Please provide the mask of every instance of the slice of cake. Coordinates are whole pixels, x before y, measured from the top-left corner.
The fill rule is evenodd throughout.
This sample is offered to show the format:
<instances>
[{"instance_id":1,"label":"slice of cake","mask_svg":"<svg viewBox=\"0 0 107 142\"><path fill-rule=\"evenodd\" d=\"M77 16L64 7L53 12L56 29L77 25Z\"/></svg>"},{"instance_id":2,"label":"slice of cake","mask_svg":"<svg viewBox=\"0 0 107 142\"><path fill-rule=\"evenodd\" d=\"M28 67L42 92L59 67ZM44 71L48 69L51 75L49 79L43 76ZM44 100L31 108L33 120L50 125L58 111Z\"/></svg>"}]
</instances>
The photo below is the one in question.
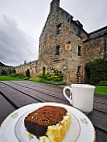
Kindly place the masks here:
<instances>
[{"instance_id":1,"label":"slice of cake","mask_svg":"<svg viewBox=\"0 0 107 142\"><path fill-rule=\"evenodd\" d=\"M26 126L27 131L35 135L40 141L41 142L57 142L61 141L64 137L66 133L69 128L71 119L71 115L69 111L64 108L56 106L44 106L29 114L28 115L24 120L25 128Z\"/></svg>"}]
</instances>

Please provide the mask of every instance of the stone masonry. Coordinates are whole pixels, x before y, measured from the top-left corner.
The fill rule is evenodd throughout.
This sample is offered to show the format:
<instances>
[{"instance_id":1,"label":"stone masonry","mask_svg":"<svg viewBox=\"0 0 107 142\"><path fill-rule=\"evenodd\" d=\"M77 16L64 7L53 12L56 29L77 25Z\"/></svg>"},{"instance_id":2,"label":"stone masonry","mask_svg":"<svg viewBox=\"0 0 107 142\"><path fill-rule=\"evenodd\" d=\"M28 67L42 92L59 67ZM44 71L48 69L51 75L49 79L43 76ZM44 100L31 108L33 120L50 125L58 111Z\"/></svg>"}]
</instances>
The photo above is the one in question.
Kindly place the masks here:
<instances>
[{"instance_id":1,"label":"stone masonry","mask_svg":"<svg viewBox=\"0 0 107 142\"><path fill-rule=\"evenodd\" d=\"M37 61L35 60L33 61L32 61L28 63L23 64L19 66L17 66L15 67L16 71L16 73L20 73L26 75L26 72L28 68L30 72L30 75L33 79L36 75L37 69Z\"/></svg>"},{"instance_id":2,"label":"stone masonry","mask_svg":"<svg viewBox=\"0 0 107 142\"><path fill-rule=\"evenodd\" d=\"M28 68L31 70L32 77L34 77L37 73L41 72L41 73L45 72L45 73L49 72L50 73L51 72L50 68L52 68L52 67L56 69L61 70L64 76L64 82L65 80L68 84L75 83L85 83L86 81L85 76L86 78L85 64L96 59L106 59L107 57L107 27L98 30L91 33L87 33L83 28L83 26L78 20L76 21L73 20L73 16L72 16L67 12L60 7L60 0L53 0L50 5L50 11L48 16L46 22L39 39L39 60L33 63L35 64L23 65L16 68L17 72L24 71Z\"/></svg>"}]
</instances>

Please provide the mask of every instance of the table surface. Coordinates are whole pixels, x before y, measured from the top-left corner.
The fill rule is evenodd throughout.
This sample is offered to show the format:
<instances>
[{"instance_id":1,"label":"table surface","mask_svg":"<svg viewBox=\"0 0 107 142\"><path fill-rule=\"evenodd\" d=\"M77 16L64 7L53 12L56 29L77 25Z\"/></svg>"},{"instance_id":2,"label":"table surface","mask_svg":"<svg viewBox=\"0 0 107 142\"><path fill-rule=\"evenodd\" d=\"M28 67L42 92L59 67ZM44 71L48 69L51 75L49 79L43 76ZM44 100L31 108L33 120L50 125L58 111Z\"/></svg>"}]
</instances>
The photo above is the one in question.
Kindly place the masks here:
<instances>
[{"instance_id":1,"label":"table surface","mask_svg":"<svg viewBox=\"0 0 107 142\"><path fill-rule=\"evenodd\" d=\"M0 125L2 122L10 113L19 108L32 103L45 102L55 102L62 103L68 105L70 105L68 101L63 97L63 88L41 84L29 81L0 81ZM94 109L88 116L92 122L95 128L96 132L96 142L107 142L107 96L95 94L94 103Z\"/></svg>"}]
</instances>

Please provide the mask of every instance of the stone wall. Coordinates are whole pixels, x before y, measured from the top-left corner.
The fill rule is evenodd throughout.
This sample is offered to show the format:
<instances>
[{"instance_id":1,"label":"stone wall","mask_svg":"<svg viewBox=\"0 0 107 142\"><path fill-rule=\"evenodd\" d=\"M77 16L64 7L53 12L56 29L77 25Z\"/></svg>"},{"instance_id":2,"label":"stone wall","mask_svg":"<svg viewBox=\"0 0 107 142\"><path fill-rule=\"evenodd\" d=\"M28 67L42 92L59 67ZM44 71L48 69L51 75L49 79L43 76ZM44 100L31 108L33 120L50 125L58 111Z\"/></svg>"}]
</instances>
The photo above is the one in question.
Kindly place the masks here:
<instances>
[{"instance_id":1,"label":"stone wall","mask_svg":"<svg viewBox=\"0 0 107 142\"><path fill-rule=\"evenodd\" d=\"M36 76L37 70L37 61L35 60L33 61L32 61L28 63L21 65L15 67L16 71L16 73L21 73L25 75L26 75L26 72L28 68L30 71L30 75L32 78Z\"/></svg>"},{"instance_id":2,"label":"stone wall","mask_svg":"<svg viewBox=\"0 0 107 142\"><path fill-rule=\"evenodd\" d=\"M87 73L85 69L85 64L91 62L92 62L97 59L104 59L105 53L104 47L105 48L104 42L105 44L104 40L104 36L100 37L98 37L94 39L92 39L88 41L84 42L83 53L82 57L82 61L84 72L84 82L88 82Z\"/></svg>"},{"instance_id":3,"label":"stone wall","mask_svg":"<svg viewBox=\"0 0 107 142\"><path fill-rule=\"evenodd\" d=\"M105 55L104 46L105 42L104 44L104 36L100 37L99 37L95 39L92 39L84 43L83 57L82 55L83 59L83 61L86 63L91 62L97 59L103 59Z\"/></svg>"},{"instance_id":4,"label":"stone wall","mask_svg":"<svg viewBox=\"0 0 107 142\"><path fill-rule=\"evenodd\" d=\"M50 72L50 68L52 67L56 69L61 70L64 75L64 82L65 80L68 84L75 83L83 83L86 81L86 77L85 64L96 59L100 59L106 58L107 48L107 47L105 47L105 37L105 33L107 33L107 27L105 27L89 34L83 29L83 25L78 21L74 21L72 16L64 10L63 9L59 7L59 4L60 0L53 0L51 4L50 11L41 35L40 37L39 46L39 58L37 72L42 72L42 74L45 67L45 72ZM59 53L57 54L56 55L56 50ZM106 44L107 46L107 41Z\"/></svg>"},{"instance_id":5,"label":"stone wall","mask_svg":"<svg viewBox=\"0 0 107 142\"><path fill-rule=\"evenodd\" d=\"M78 20L76 21L73 20L73 16L72 16L67 12L61 8L59 7L60 3L60 0L53 0L51 3L50 11L48 16L46 22L39 39L39 57L38 61L34 61L27 64L21 65L17 67L16 68L16 72L25 74L25 73L28 68L30 71L31 77L35 77L37 73L41 72L42 73L47 73L47 72L51 73L51 69L52 67L55 69L62 71L62 72L64 76L64 81L69 84L74 83L86 83L87 79L87 75L85 69L85 64L96 59L107 59L107 27L98 30L88 34L83 28L83 26Z\"/></svg>"},{"instance_id":6,"label":"stone wall","mask_svg":"<svg viewBox=\"0 0 107 142\"><path fill-rule=\"evenodd\" d=\"M50 12L46 22L46 24L40 37L39 56L39 62L38 71L42 72L42 71L44 67L46 68L46 72L50 72L50 67L52 67L62 71L64 75L64 80L68 83L74 83L78 81L77 73L78 67L79 66L81 66L81 62L82 57L80 56L78 56L78 46L82 47L81 48L81 52L83 52L83 41L88 38L87 37L86 32L80 27L81 32L81 36L78 36L78 30L79 22L77 23L72 20L72 16L70 15L59 7L58 9L51 12ZM59 34L57 34L57 27L60 23L61 25L61 30ZM59 55L56 55L56 47L59 46L60 46L59 53ZM82 75L81 73L81 82L83 77L82 78L83 73Z\"/></svg>"}]
</instances>

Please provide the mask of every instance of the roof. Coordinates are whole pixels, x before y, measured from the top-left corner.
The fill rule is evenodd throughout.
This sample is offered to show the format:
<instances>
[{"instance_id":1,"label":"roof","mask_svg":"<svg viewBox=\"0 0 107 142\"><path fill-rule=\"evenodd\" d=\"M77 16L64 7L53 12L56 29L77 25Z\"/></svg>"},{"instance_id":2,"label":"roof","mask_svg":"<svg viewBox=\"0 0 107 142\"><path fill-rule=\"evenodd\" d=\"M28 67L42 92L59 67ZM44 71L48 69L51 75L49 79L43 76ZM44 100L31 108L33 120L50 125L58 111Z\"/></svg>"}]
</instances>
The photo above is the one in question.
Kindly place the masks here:
<instances>
[{"instance_id":1,"label":"roof","mask_svg":"<svg viewBox=\"0 0 107 142\"><path fill-rule=\"evenodd\" d=\"M88 40L89 40L99 37L103 36L106 32L107 34L107 26L105 27L104 27L95 31L88 34L89 35Z\"/></svg>"}]
</instances>

